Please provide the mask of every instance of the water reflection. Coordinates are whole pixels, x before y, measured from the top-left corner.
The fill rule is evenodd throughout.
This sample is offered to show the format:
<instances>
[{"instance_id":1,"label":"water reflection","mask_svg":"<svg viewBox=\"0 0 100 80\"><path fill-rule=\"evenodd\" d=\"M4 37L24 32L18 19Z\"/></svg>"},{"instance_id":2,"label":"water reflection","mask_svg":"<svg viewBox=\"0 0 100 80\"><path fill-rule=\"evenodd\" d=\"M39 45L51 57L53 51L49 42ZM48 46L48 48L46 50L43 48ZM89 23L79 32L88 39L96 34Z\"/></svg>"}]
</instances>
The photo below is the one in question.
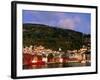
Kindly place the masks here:
<instances>
[{"instance_id":1,"label":"water reflection","mask_svg":"<svg viewBox=\"0 0 100 80\"><path fill-rule=\"evenodd\" d=\"M40 64L36 65L23 65L23 69L36 69L49 68L57 68L70 67L78 67L87 66L91 66L90 62L85 63L71 62L69 63L52 63L41 65L42 64L38 65Z\"/></svg>"}]
</instances>

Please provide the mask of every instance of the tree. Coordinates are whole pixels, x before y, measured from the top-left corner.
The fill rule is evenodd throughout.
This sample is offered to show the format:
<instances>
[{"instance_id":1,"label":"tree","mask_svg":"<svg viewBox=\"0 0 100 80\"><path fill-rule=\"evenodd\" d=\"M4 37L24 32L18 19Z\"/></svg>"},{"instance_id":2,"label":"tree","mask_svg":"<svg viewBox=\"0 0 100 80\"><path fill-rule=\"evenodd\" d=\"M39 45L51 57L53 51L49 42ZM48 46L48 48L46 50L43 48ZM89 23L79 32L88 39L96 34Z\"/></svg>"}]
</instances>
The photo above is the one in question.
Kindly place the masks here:
<instances>
[{"instance_id":1,"label":"tree","mask_svg":"<svg viewBox=\"0 0 100 80\"><path fill-rule=\"evenodd\" d=\"M55 56L51 53L50 53L47 58L51 58L51 59Z\"/></svg>"}]
</instances>

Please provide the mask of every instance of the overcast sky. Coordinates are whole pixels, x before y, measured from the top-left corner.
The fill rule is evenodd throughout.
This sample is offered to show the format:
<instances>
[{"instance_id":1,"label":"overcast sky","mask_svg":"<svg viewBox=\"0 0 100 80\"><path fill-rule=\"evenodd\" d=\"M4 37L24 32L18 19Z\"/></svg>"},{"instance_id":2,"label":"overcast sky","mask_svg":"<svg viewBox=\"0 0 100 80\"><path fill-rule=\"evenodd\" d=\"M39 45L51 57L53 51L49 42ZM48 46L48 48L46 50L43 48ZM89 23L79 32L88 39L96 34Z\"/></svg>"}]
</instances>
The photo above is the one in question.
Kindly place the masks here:
<instances>
[{"instance_id":1,"label":"overcast sky","mask_svg":"<svg viewBox=\"0 0 100 80\"><path fill-rule=\"evenodd\" d=\"M85 33L90 34L90 32L91 28L90 30L91 24L90 26L91 22L91 14L87 13L79 13L71 12L73 13L69 12L60 12L46 11L41 11L27 10L23 10L23 15L22 13L23 17L23 23L30 23L35 24L33 23L38 24L44 24L56 27L59 27L65 29L69 29L74 30Z\"/></svg>"}]
</instances>

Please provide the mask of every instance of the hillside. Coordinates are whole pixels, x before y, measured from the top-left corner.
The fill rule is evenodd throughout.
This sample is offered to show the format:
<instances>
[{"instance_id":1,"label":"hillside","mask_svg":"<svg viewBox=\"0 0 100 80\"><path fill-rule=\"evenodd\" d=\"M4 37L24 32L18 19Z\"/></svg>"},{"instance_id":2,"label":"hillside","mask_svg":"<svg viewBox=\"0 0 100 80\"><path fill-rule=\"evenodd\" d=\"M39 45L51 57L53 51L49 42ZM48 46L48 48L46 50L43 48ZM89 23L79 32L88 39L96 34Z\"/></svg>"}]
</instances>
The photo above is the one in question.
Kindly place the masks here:
<instances>
[{"instance_id":1,"label":"hillside","mask_svg":"<svg viewBox=\"0 0 100 80\"><path fill-rule=\"evenodd\" d=\"M62 48L63 51L69 50L70 48L70 50L75 49L80 49L78 48L82 47L83 44L86 37L91 38L89 37L91 36L87 35L82 36L84 35L80 32L79 32L72 30L57 28L55 28L51 26L39 24L23 24L23 46L38 45L42 45L47 48L49 48L55 50L59 50L57 49Z\"/></svg>"}]
</instances>

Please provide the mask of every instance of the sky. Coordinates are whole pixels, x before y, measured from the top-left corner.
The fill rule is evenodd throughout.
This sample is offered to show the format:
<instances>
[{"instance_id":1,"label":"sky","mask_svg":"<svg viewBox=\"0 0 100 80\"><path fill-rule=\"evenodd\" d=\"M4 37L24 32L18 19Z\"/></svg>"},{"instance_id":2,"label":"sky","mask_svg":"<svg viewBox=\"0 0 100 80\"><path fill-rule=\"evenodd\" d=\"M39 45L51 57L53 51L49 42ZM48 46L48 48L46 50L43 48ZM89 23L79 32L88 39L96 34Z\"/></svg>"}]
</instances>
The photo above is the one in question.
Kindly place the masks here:
<instances>
[{"instance_id":1,"label":"sky","mask_svg":"<svg viewBox=\"0 0 100 80\"><path fill-rule=\"evenodd\" d=\"M70 12L63 12L49 11L41 11L27 10L23 10L22 16L23 18L23 24L26 23L39 24L43 24L59 28L68 29L74 30L80 32L88 34L92 33L91 32L91 27L90 29L91 25L91 14L89 13L84 13Z\"/></svg>"}]
</instances>

